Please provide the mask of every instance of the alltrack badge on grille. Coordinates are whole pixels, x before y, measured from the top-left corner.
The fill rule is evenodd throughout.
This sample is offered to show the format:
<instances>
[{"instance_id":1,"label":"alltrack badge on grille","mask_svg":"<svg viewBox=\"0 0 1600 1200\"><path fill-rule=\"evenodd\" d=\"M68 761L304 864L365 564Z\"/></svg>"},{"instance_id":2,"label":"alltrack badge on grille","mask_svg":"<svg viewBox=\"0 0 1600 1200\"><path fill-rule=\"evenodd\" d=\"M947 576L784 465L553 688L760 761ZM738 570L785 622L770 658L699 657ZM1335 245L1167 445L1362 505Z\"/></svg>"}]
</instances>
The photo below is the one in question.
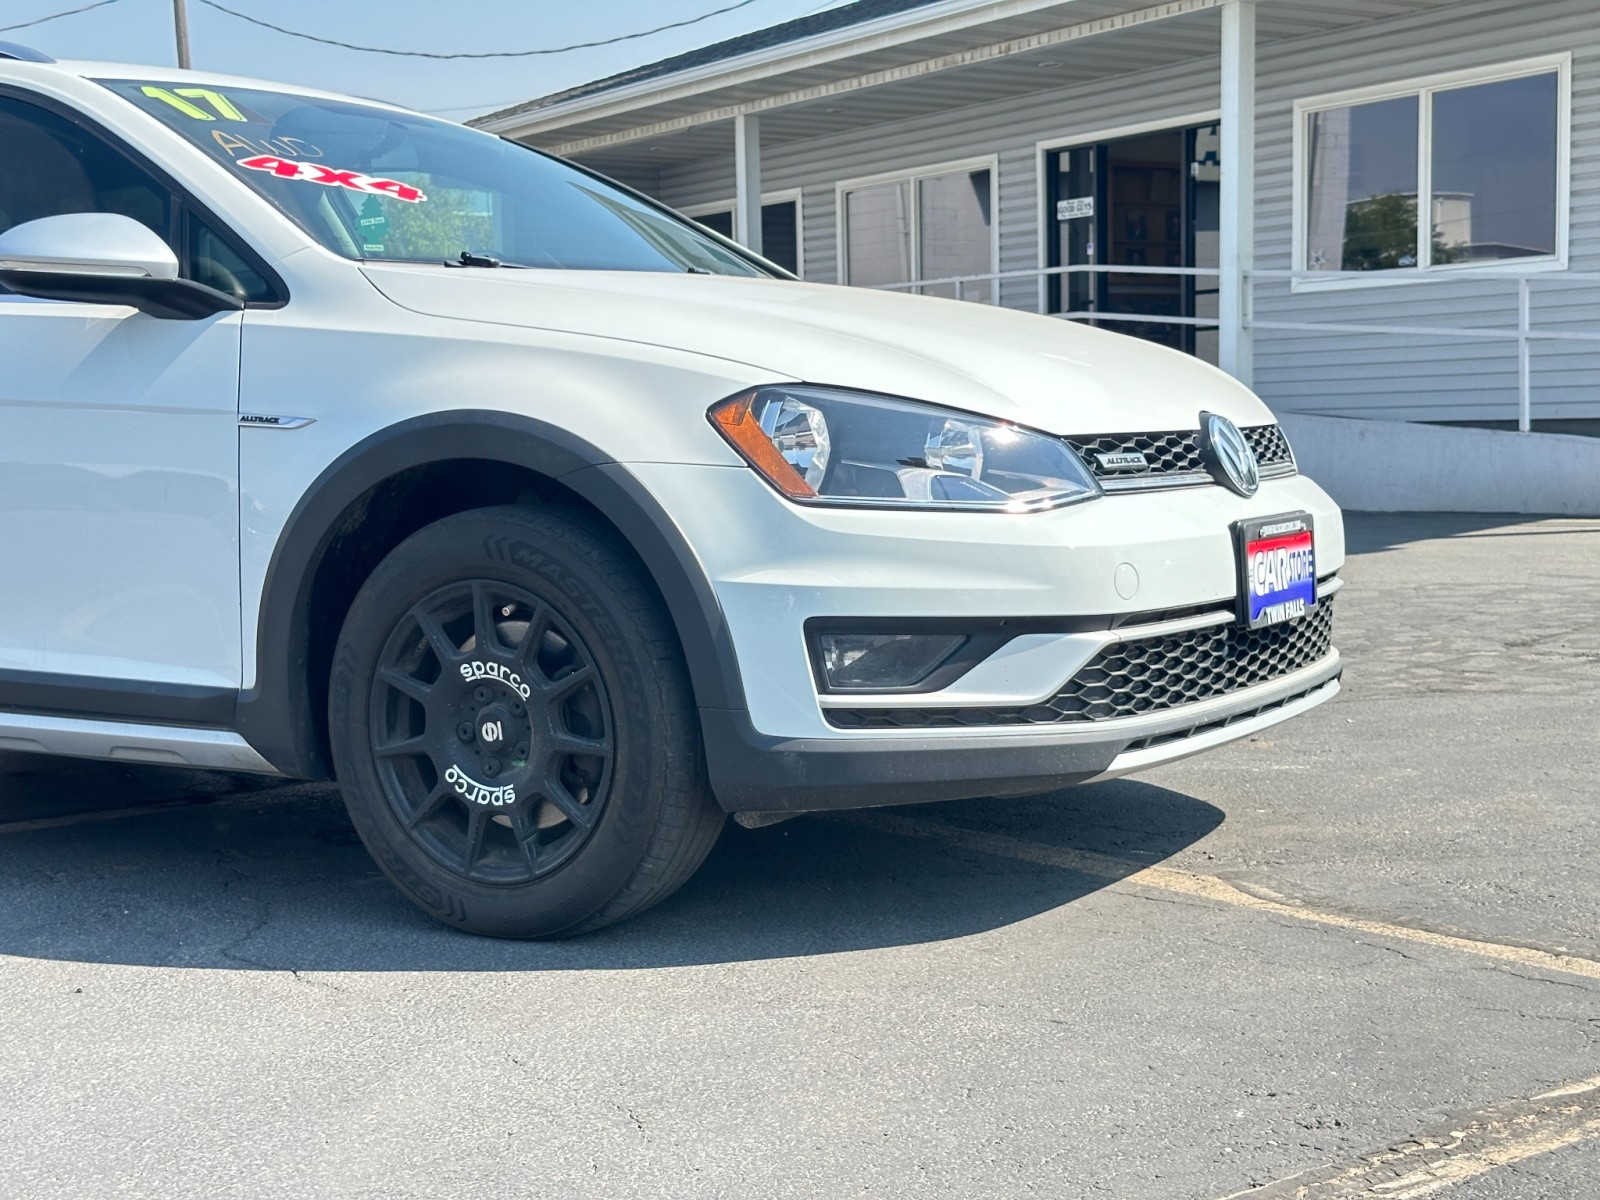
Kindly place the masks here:
<instances>
[{"instance_id":1,"label":"alltrack badge on grille","mask_svg":"<svg viewBox=\"0 0 1600 1200\"><path fill-rule=\"evenodd\" d=\"M1111 472L1147 470L1150 464L1148 458L1143 452L1129 451L1127 452L1096 452L1095 458L1102 470Z\"/></svg>"}]
</instances>

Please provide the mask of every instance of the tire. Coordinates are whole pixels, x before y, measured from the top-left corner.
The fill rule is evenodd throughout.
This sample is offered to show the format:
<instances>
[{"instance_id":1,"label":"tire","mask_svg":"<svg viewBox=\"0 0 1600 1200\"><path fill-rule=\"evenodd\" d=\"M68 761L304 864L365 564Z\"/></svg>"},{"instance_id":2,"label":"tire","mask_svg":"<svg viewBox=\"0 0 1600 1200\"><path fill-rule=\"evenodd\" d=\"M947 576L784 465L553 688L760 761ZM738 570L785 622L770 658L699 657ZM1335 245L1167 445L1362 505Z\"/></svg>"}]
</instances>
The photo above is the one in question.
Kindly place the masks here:
<instances>
[{"instance_id":1,"label":"tire","mask_svg":"<svg viewBox=\"0 0 1600 1200\"><path fill-rule=\"evenodd\" d=\"M725 821L707 782L697 716L679 642L647 575L608 530L578 511L505 507L454 515L418 531L384 559L357 594L340 634L330 684L330 728L334 763L352 821L374 860L406 896L438 920L473 933L500 937L556 938L589 932L643 911L677 891L710 852Z\"/></svg>"}]
</instances>

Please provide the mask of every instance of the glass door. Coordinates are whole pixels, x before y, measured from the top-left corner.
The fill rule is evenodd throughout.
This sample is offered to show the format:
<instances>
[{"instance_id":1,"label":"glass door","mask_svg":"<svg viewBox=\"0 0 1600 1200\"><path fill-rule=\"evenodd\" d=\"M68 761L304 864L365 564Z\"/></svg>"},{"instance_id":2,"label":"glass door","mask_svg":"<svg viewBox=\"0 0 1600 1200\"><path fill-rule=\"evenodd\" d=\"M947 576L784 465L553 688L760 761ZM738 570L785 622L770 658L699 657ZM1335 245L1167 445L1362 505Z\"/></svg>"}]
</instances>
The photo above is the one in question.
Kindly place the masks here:
<instances>
[{"instance_id":1,"label":"glass door","mask_svg":"<svg viewBox=\"0 0 1600 1200\"><path fill-rule=\"evenodd\" d=\"M1220 177L1215 126L1172 130L1049 152L1046 163L1049 242L1047 260L1050 266L1083 265L1114 267L1216 267ZM1216 332L1159 319L1216 316L1216 279L1108 270L1052 277L1047 287L1048 312L1081 314L1080 319L1215 360Z\"/></svg>"},{"instance_id":2,"label":"glass door","mask_svg":"<svg viewBox=\"0 0 1600 1200\"><path fill-rule=\"evenodd\" d=\"M1215 272L1220 265L1220 196L1221 192L1220 131L1217 124L1189 129L1186 134L1188 186L1186 265ZM1185 315L1216 321L1219 315L1220 275L1210 274L1187 278ZM1218 363L1219 335L1216 325L1190 328L1187 350L1214 365Z\"/></svg>"},{"instance_id":3,"label":"glass door","mask_svg":"<svg viewBox=\"0 0 1600 1200\"><path fill-rule=\"evenodd\" d=\"M1103 207L1098 181L1103 172L1104 146L1094 145L1050 152L1047 157L1047 229L1052 230L1047 261L1049 266L1094 265L1100 262L1098 247L1102 246ZM1082 272L1049 276L1047 286L1048 312L1092 313L1100 308L1096 275Z\"/></svg>"}]
</instances>

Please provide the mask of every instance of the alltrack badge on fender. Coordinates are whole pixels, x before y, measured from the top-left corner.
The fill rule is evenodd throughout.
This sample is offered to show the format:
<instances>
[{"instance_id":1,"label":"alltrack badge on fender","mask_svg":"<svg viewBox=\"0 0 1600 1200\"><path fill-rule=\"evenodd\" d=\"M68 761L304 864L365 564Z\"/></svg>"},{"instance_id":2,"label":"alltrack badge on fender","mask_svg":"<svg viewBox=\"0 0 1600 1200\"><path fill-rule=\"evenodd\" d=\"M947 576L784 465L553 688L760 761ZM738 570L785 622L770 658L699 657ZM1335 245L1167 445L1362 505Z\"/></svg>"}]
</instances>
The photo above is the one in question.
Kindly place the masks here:
<instances>
[{"instance_id":1,"label":"alltrack badge on fender","mask_svg":"<svg viewBox=\"0 0 1600 1200\"><path fill-rule=\"evenodd\" d=\"M315 418L310 417L264 414L244 413L239 416L238 422L240 426L282 429L299 429L314 423Z\"/></svg>"}]
</instances>

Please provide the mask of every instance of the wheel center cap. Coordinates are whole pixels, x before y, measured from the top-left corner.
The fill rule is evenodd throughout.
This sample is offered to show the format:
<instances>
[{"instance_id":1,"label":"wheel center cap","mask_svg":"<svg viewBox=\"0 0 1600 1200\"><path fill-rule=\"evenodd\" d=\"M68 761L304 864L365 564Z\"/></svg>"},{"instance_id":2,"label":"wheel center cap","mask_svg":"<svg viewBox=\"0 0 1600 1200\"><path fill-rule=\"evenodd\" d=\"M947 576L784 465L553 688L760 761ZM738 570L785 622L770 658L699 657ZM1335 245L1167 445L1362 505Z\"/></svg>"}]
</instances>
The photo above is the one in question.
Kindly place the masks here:
<instances>
[{"instance_id":1,"label":"wheel center cap","mask_svg":"<svg viewBox=\"0 0 1600 1200\"><path fill-rule=\"evenodd\" d=\"M475 733L480 743L485 750L492 752L501 752L512 740L513 735L510 712L499 704L492 704L480 710L475 720Z\"/></svg>"}]
</instances>

